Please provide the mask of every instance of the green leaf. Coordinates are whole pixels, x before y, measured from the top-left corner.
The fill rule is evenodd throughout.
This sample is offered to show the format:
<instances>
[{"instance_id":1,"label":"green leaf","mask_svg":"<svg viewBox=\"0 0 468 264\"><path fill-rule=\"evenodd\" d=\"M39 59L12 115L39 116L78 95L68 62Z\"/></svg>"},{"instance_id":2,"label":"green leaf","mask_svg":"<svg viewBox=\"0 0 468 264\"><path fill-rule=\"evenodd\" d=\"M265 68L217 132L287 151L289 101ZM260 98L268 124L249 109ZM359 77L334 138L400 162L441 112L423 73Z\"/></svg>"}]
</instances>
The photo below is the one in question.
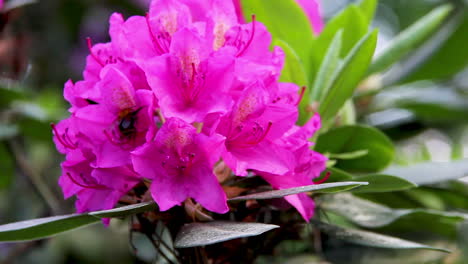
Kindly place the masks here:
<instances>
[{"instance_id":1,"label":"green leaf","mask_svg":"<svg viewBox=\"0 0 468 264\"><path fill-rule=\"evenodd\" d=\"M306 72L310 72L310 58L311 48L310 46L314 38L312 29L306 15L297 3L293 0L241 0L243 12L247 21L251 21L251 15L256 14L256 20L265 24L272 35L274 39L280 39L287 43L298 55L304 64Z\"/></svg>"},{"instance_id":2,"label":"green leaf","mask_svg":"<svg viewBox=\"0 0 468 264\"><path fill-rule=\"evenodd\" d=\"M157 206L155 202L142 202L144 203L139 203L131 205L120 207L115 208L107 210L101 211L90 212L89 215L100 218L122 217L126 216L154 210L158 207Z\"/></svg>"},{"instance_id":3,"label":"green leaf","mask_svg":"<svg viewBox=\"0 0 468 264\"><path fill-rule=\"evenodd\" d=\"M394 209L366 200L354 196L348 193L323 196L317 199L318 204L323 210L333 212L346 218L353 223L366 228L382 228L415 231L428 231L438 233L449 236L454 236L456 232L456 225L460 222L468 219L468 215L460 213L423 209Z\"/></svg>"},{"instance_id":4,"label":"green leaf","mask_svg":"<svg viewBox=\"0 0 468 264\"><path fill-rule=\"evenodd\" d=\"M99 219L86 214L80 215L66 215L49 217L12 223L0 226L0 241L22 241L35 240L48 237L71 230L88 225L99 222Z\"/></svg>"},{"instance_id":5,"label":"green leaf","mask_svg":"<svg viewBox=\"0 0 468 264\"><path fill-rule=\"evenodd\" d=\"M12 101L25 99L26 97L23 92L24 91L19 90L19 88L15 87L17 89L9 89L2 86L0 86L0 107L4 107L9 105Z\"/></svg>"},{"instance_id":6,"label":"green leaf","mask_svg":"<svg viewBox=\"0 0 468 264\"><path fill-rule=\"evenodd\" d=\"M468 175L468 159L449 162L428 162L420 163L408 166L392 166L385 170L383 173L397 176L405 179L419 185L425 185L438 183L450 180L458 179Z\"/></svg>"},{"instance_id":7,"label":"green leaf","mask_svg":"<svg viewBox=\"0 0 468 264\"><path fill-rule=\"evenodd\" d=\"M345 153L331 154L330 153L329 158L336 159L354 159L362 157L367 155L368 154L368 150L366 149L364 150L358 150L351 152Z\"/></svg>"},{"instance_id":8,"label":"green leaf","mask_svg":"<svg viewBox=\"0 0 468 264\"><path fill-rule=\"evenodd\" d=\"M366 231L354 229L348 229L320 222L313 220L313 224L321 231L327 234L336 238L347 242L364 246L380 248L399 249L423 249L440 251L449 253L451 251L441 248L433 247L426 245L402 239L398 238Z\"/></svg>"},{"instance_id":9,"label":"green leaf","mask_svg":"<svg viewBox=\"0 0 468 264\"><path fill-rule=\"evenodd\" d=\"M376 96L373 104L373 108L381 109L398 108L402 108L410 111L420 120L425 122L441 124L457 122L464 122L468 113L468 98L460 89L428 81L421 81L398 86L390 87Z\"/></svg>"},{"instance_id":10,"label":"green leaf","mask_svg":"<svg viewBox=\"0 0 468 264\"><path fill-rule=\"evenodd\" d=\"M377 31L373 31L365 36L356 44L343 61L337 71L336 71L327 94L322 102L320 102L319 112L325 123L332 120L345 103L352 95L358 84L363 78L372 58L376 45L377 35Z\"/></svg>"},{"instance_id":11,"label":"green leaf","mask_svg":"<svg viewBox=\"0 0 468 264\"><path fill-rule=\"evenodd\" d=\"M378 72L382 72L405 56L410 52L414 50L436 31L448 15L452 9L452 6L447 4L439 7L420 19L408 28L403 31L391 41L388 45L373 62L370 67L368 73L369 75Z\"/></svg>"},{"instance_id":12,"label":"green leaf","mask_svg":"<svg viewBox=\"0 0 468 264\"><path fill-rule=\"evenodd\" d=\"M192 223L184 225L176 236L174 244L176 248L185 248L209 245L234 239L245 237L256 236L279 227L276 225L257 223L234 222L216 221L211 222L201 223Z\"/></svg>"},{"instance_id":13,"label":"green leaf","mask_svg":"<svg viewBox=\"0 0 468 264\"><path fill-rule=\"evenodd\" d=\"M327 23L323 30L314 42L312 52L313 60L316 65L320 65L325 55L327 50L338 31L343 30L343 43L340 55L340 57L345 57L353 47L368 31L368 24L366 24L366 18L359 7L352 4L335 16L329 21Z\"/></svg>"},{"instance_id":14,"label":"green leaf","mask_svg":"<svg viewBox=\"0 0 468 264\"><path fill-rule=\"evenodd\" d=\"M342 30L339 30L333 38L330 45L327 50L324 58L321 64L312 88L310 91L309 102L320 102L327 93L333 79L334 74L339 66L340 60L340 54L342 42Z\"/></svg>"},{"instance_id":15,"label":"green leaf","mask_svg":"<svg viewBox=\"0 0 468 264\"><path fill-rule=\"evenodd\" d=\"M355 125L351 126L345 126L333 129L319 136L316 142L315 150L321 153L351 153L357 151L368 150L368 155L356 159L348 160L338 160L336 166L339 168L352 171L371 172L380 171L391 163L394 157L394 146L390 139L388 139L386 135L374 128L361 125ZM385 173L391 175L391 173Z\"/></svg>"},{"instance_id":16,"label":"green leaf","mask_svg":"<svg viewBox=\"0 0 468 264\"><path fill-rule=\"evenodd\" d=\"M354 192L359 193L380 192L384 192L397 191L409 189L417 187L418 186L411 182L396 176L386 175L380 174L373 175L359 176L353 178L356 180L369 182L369 185L360 188L355 190Z\"/></svg>"},{"instance_id":17,"label":"green leaf","mask_svg":"<svg viewBox=\"0 0 468 264\"><path fill-rule=\"evenodd\" d=\"M10 186L11 183L14 176L15 169L15 165L14 160L11 155L7 149L6 144L3 144L3 142L0 142L0 166L1 170L0 181L0 190Z\"/></svg>"},{"instance_id":18,"label":"green leaf","mask_svg":"<svg viewBox=\"0 0 468 264\"><path fill-rule=\"evenodd\" d=\"M374 17L377 5L377 0L361 0L359 4L358 2L358 7L359 7L363 14L366 19L366 24L370 24Z\"/></svg>"},{"instance_id":19,"label":"green leaf","mask_svg":"<svg viewBox=\"0 0 468 264\"><path fill-rule=\"evenodd\" d=\"M328 173L329 173L329 178L328 176L327 182L336 182L351 181L353 180L353 176L350 174L342 170L338 169L334 167L330 167L332 168L327 168L323 173L322 171L321 178L326 176L325 175Z\"/></svg>"},{"instance_id":20,"label":"green leaf","mask_svg":"<svg viewBox=\"0 0 468 264\"><path fill-rule=\"evenodd\" d=\"M312 192L316 193L333 193L345 191L364 185L369 184L366 182L338 182L336 183L328 183L311 185L285 189L262 192L237 197L229 199L229 201L242 201L255 199L257 200L270 199L281 198L290 195L313 191Z\"/></svg>"},{"instance_id":21,"label":"green leaf","mask_svg":"<svg viewBox=\"0 0 468 264\"><path fill-rule=\"evenodd\" d=\"M465 8L457 11L460 13L460 17L453 16L452 21L455 24L459 24L454 31L436 52L433 52L429 58L416 71L412 73L403 80L405 82L411 82L419 80L425 80L429 79L434 80L439 79L443 80L451 77L461 71L468 66L468 52L466 52L466 44L468 41L468 21L467 8ZM451 24L446 28L442 28L445 32L450 30ZM436 39L433 41L440 41Z\"/></svg>"},{"instance_id":22,"label":"green leaf","mask_svg":"<svg viewBox=\"0 0 468 264\"><path fill-rule=\"evenodd\" d=\"M99 222L100 218L121 217L155 209L156 207L155 202L148 202L125 206L108 210L97 211L83 214L75 214L49 217L23 221L2 225L0 227L0 241L24 241L41 239L91 224Z\"/></svg>"},{"instance_id":23,"label":"green leaf","mask_svg":"<svg viewBox=\"0 0 468 264\"><path fill-rule=\"evenodd\" d=\"M280 46L283 50L285 54L285 60L282 72L281 71L280 82L287 82L294 83L300 86L304 86L308 83L306 75L302 64L296 52L285 42L279 39L275 39L272 44L275 46Z\"/></svg>"}]
</instances>

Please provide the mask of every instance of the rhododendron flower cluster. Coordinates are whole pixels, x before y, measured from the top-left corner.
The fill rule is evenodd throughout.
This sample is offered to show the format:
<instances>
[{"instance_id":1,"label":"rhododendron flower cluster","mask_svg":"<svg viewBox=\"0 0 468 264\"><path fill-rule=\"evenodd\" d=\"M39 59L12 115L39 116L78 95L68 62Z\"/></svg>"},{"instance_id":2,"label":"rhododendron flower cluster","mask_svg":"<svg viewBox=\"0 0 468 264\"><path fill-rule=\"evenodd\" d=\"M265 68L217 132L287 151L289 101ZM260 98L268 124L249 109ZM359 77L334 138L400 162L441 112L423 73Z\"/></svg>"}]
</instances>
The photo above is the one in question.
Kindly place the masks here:
<instances>
[{"instance_id":1,"label":"rhododendron flower cluster","mask_svg":"<svg viewBox=\"0 0 468 264\"><path fill-rule=\"evenodd\" d=\"M223 163L237 176L259 175L277 189L310 185L325 167L326 158L310 149L309 139L320 128L320 118L316 114L304 127L296 126L301 91L295 84L278 82L285 56L279 46L270 50L271 37L264 25L256 21L245 24L239 23L232 1L219 0L153 0L147 16L132 16L125 20L120 14L114 13L110 19L110 42L95 44L88 40L90 53L83 74L83 80L76 82L69 81L65 84L64 97L71 105L69 118L53 126L54 140L59 151L66 155L59 183L66 197L77 196L76 205L78 212L113 208L119 200L137 186L146 184L154 200L163 212L191 198L208 210L218 213L228 212L227 198L220 181L214 173L214 166ZM313 213L313 200L304 194L285 197L308 221Z\"/></svg>"}]
</instances>

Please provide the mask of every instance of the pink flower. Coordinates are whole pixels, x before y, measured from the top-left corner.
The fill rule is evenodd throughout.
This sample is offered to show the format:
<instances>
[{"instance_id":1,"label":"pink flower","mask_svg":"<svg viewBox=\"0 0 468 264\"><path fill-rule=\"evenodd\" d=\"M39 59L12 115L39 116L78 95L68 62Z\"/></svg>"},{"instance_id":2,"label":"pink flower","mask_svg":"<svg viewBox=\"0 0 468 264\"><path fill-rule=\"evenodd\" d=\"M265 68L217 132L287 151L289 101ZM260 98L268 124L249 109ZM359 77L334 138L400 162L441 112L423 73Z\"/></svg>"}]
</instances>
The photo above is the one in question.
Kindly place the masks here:
<instances>
[{"instance_id":1,"label":"pink flower","mask_svg":"<svg viewBox=\"0 0 468 264\"><path fill-rule=\"evenodd\" d=\"M144 69L147 74L148 81L159 101L162 113L168 118L173 117L181 118L187 122L202 122L207 114L216 112L225 113L232 106L232 101L227 92L231 85L233 78L233 58L229 54L221 53L211 53L211 49L206 47L210 44L194 29L183 28L172 35L172 40L170 48L170 53L154 58L146 63Z\"/></svg>"},{"instance_id":2,"label":"pink flower","mask_svg":"<svg viewBox=\"0 0 468 264\"><path fill-rule=\"evenodd\" d=\"M159 130L154 141L138 149L132 153L133 163L136 171L146 178L152 180L151 193L154 200L158 203L160 210L165 211L176 205L180 205L186 198L193 198L204 207L213 212L224 213L228 211L225 194L213 172L213 166L219 159L224 138L218 135L208 136L198 133L193 126L177 118L170 118Z\"/></svg>"},{"instance_id":3,"label":"pink flower","mask_svg":"<svg viewBox=\"0 0 468 264\"><path fill-rule=\"evenodd\" d=\"M148 15L131 17L125 20L121 14L113 14L110 19L111 42L93 45L88 41L90 51L81 81L65 83L64 97L71 104L70 117L53 127L54 139L58 151L66 155L59 183L66 197L77 196L76 208L79 212L112 208L123 196L137 184L147 180L151 181L150 193L163 212L191 197L208 210L219 213L228 212L226 196L212 169L220 159L240 177L252 172L264 177L276 190L311 184L324 168L326 157L311 150L309 139L321 125L318 115L303 127L296 126L300 98L298 85L278 82L285 55L279 47L270 48L271 36L265 26L255 20L248 24L242 24L236 15L235 7L231 1L217 0L153 0ZM308 221L313 213L313 201L305 194L285 197Z\"/></svg>"},{"instance_id":4,"label":"pink flower","mask_svg":"<svg viewBox=\"0 0 468 264\"><path fill-rule=\"evenodd\" d=\"M297 106L276 101L260 81L251 85L244 91L231 112L222 117L216 131L226 137L225 150L222 155L225 162L234 172L236 175L243 176L247 175L247 169L253 169L278 174L285 173L288 169L286 163L289 153L283 151L270 142L280 137L293 125L297 118ZM269 87L270 90L274 87Z\"/></svg>"},{"instance_id":5,"label":"pink flower","mask_svg":"<svg viewBox=\"0 0 468 264\"><path fill-rule=\"evenodd\" d=\"M129 167L125 166L109 168L100 168L96 166L96 153L93 151L94 145L90 139L76 131L76 118L72 117L59 123L54 129L54 139L59 150L66 153L66 160L61 164L63 173L59 180L59 184L62 188L65 199L75 195L77 196L76 207L78 212L93 211L113 208L120 198L137 184L139 180L136 173Z\"/></svg>"}]
</instances>

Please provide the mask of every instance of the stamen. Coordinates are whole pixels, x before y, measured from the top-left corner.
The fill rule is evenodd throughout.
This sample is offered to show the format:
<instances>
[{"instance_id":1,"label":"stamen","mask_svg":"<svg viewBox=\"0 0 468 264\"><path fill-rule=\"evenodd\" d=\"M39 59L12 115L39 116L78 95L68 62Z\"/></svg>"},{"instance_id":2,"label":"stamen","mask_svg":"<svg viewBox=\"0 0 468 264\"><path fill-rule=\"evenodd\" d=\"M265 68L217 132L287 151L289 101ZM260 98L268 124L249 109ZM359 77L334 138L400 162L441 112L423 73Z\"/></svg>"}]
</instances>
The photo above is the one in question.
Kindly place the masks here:
<instances>
[{"instance_id":1,"label":"stamen","mask_svg":"<svg viewBox=\"0 0 468 264\"><path fill-rule=\"evenodd\" d=\"M68 137L66 139L65 134L61 136L63 136L63 139L60 135L57 129L55 124L51 123L50 125L52 129L54 134L59 142L66 148L71 149L75 149L77 148L71 141Z\"/></svg>"},{"instance_id":2,"label":"stamen","mask_svg":"<svg viewBox=\"0 0 468 264\"><path fill-rule=\"evenodd\" d=\"M99 185L87 185L80 183L73 178L70 173L66 173L66 174L73 183L83 188L89 189L104 190L113 190L105 186Z\"/></svg>"},{"instance_id":3,"label":"stamen","mask_svg":"<svg viewBox=\"0 0 468 264\"><path fill-rule=\"evenodd\" d=\"M301 89L299 96L299 98L295 105L298 106L300 103L304 95L306 90L306 86L302 86Z\"/></svg>"},{"instance_id":4,"label":"stamen","mask_svg":"<svg viewBox=\"0 0 468 264\"><path fill-rule=\"evenodd\" d=\"M160 44L158 40L155 36L151 28L151 26L149 20L149 14L147 13L145 17L146 17L146 22L148 29L149 32L153 43L153 46L154 44L156 49L160 54L164 54L164 51Z\"/></svg>"},{"instance_id":5,"label":"stamen","mask_svg":"<svg viewBox=\"0 0 468 264\"><path fill-rule=\"evenodd\" d=\"M156 112L156 114L160 120L160 121L163 125L166 121L165 118L160 110L161 109L158 109L154 112Z\"/></svg>"},{"instance_id":6,"label":"stamen","mask_svg":"<svg viewBox=\"0 0 468 264\"><path fill-rule=\"evenodd\" d=\"M247 49L250 45L253 40L255 33L255 22L256 22L255 18L256 18L254 14L252 16L252 32L250 37L248 41L244 47L237 55L237 57L239 57L243 55L243 54Z\"/></svg>"},{"instance_id":7,"label":"stamen","mask_svg":"<svg viewBox=\"0 0 468 264\"><path fill-rule=\"evenodd\" d=\"M323 183L328 180L331 174L331 172L329 171L325 173L327 174L321 179L315 182L312 183L316 184L320 184Z\"/></svg>"},{"instance_id":8,"label":"stamen","mask_svg":"<svg viewBox=\"0 0 468 264\"><path fill-rule=\"evenodd\" d=\"M92 50L92 42L91 38L87 37L86 39L88 48L91 56L95 59L97 63L101 65L101 67L104 67L105 65L94 53Z\"/></svg>"},{"instance_id":9,"label":"stamen","mask_svg":"<svg viewBox=\"0 0 468 264\"><path fill-rule=\"evenodd\" d=\"M272 124L271 120L268 124L267 128L263 135L258 139L260 140L257 140L257 144L258 143L265 139L265 138L271 129L272 125Z\"/></svg>"}]
</instances>

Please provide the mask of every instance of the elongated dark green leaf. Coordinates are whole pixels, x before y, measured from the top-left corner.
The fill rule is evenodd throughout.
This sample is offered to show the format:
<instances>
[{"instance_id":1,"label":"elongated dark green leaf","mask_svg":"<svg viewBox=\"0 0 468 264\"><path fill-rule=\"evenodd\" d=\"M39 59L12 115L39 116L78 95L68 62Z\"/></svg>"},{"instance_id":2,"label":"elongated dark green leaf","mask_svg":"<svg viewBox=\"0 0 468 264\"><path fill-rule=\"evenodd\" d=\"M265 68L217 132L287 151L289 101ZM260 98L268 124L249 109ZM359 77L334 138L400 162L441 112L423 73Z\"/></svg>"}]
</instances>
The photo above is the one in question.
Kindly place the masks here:
<instances>
[{"instance_id":1,"label":"elongated dark green leaf","mask_svg":"<svg viewBox=\"0 0 468 264\"><path fill-rule=\"evenodd\" d=\"M226 241L238 238L256 236L279 227L276 225L257 223L231 222L217 221L212 222L187 224L183 226L177 235L174 244L176 248L185 248L190 247L203 246Z\"/></svg>"},{"instance_id":2,"label":"elongated dark green leaf","mask_svg":"<svg viewBox=\"0 0 468 264\"><path fill-rule=\"evenodd\" d=\"M316 150L321 153L351 153L351 152L367 150L368 154L359 158L348 160L337 160L336 167L352 171L375 172L383 169L391 163L394 157L394 148L393 144L387 136L375 128L359 125L354 125L352 126L345 126L333 129L319 136L315 149ZM391 175L391 173L385 173Z\"/></svg>"},{"instance_id":3,"label":"elongated dark green leaf","mask_svg":"<svg viewBox=\"0 0 468 264\"><path fill-rule=\"evenodd\" d=\"M156 206L154 202L148 202L125 206L108 210L98 211L82 214L76 214L48 217L35 219L13 223L0 226L0 241L18 241L35 240L44 238L91 224L99 222L99 218L120 217L143 212L145 211L154 210Z\"/></svg>"},{"instance_id":4,"label":"elongated dark green leaf","mask_svg":"<svg viewBox=\"0 0 468 264\"><path fill-rule=\"evenodd\" d=\"M450 180L458 179L468 175L468 159L449 162L430 162L420 163L408 166L391 166L382 173L398 176L410 181L416 184L420 185L424 185L438 183Z\"/></svg>"},{"instance_id":5,"label":"elongated dark green leaf","mask_svg":"<svg viewBox=\"0 0 468 264\"><path fill-rule=\"evenodd\" d=\"M382 192L386 192L405 190L417 187L414 183L399 177L389 175L379 174L374 174L376 175L357 176L353 178L356 180L369 182L369 185L360 188L353 191L357 193Z\"/></svg>"},{"instance_id":6,"label":"elongated dark green leaf","mask_svg":"<svg viewBox=\"0 0 468 264\"><path fill-rule=\"evenodd\" d=\"M434 232L449 236L453 236L456 231L456 225L460 222L468 219L468 215L461 213L422 209L394 209L366 200L354 196L350 194L344 194L329 195L318 198L318 202L323 210L332 212L343 216L352 222L360 226L368 228L380 228L385 227L396 228L413 231L420 230Z\"/></svg>"},{"instance_id":7,"label":"elongated dark green leaf","mask_svg":"<svg viewBox=\"0 0 468 264\"><path fill-rule=\"evenodd\" d=\"M34 240L52 236L64 232L101 221L99 219L85 214L83 215L70 215L56 216L44 218L41 218L13 223L0 226L0 241L21 241Z\"/></svg>"},{"instance_id":8,"label":"elongated dark green leaf","mask_svg":"<svg viewBox=\"0 0 468 264\"><path fill-rule=\"evenodd\" d=\"M332 120L345 103L352 95L358 84L362 79L367 70L373 55L375 49L377 37L377 31L374 31L366 35L355 45L345 58L336 72L333 78L332 84L322 102L320 102L319 112L325 123Z\"/></svg>"},{"instance_id":9,"label":"elongated dark green leaf","mask_svg":"<svg viewBox=\"0 0 468 264\"><path fill-rule=\"evenodd\" d=\"M90 212L89 215L100 218L122 217L135 214L141 213L143 212L155 210L157 207L156 203L152 202L145 202L143 203L139 203L107 210L101 211Z\"/></svg>"},{"instance_id":10,"label":"elongated dark green leaf","mask_svg":"<svg viewBox=\"0 0 468 264\"><path fill-rule=\"evenodd\" d=\"M354 4L350 5L329 21L327 23L323 30L314 42L312 51L313 60L317 68L322 62L327 50L338 31L343 30L343 45L340 53L340 57L344 57L366 33L368 30L368 24L366 24L367 19L359 7ZM315 83L313 79L311 83Z\"/></svg>"},{"instance_id":11,"label":"elongated dark green leaf","mask_svg":"<svg viewBox=\"0 0 468 264\"><path fill-rule=\"evenodd\" d=\"M468 55L465 43L468 43L468 21L467 7L458 9L458 14L453 15L448 23L441 28L439 38L430 39L435 43L434 46L439 46L438 43L442 41L444 43L434 52L431 55L415 72L404 78L403 82L411 82L419 80L425 80L429 79L436 80L440 79L443 80L451 77L464 69L468 66ZM454 32L445 40L445 33L452 31ZM453 30L452 27L456 27Z\"/></svg>"},{"instance_id":12,"label":"elongated dark green leaf","mask_svg":"<svg viewBox=\"0 0 468 264\"><path fill-rule=\"evenodd\" d=\"M317 76L314 82L312 90L310 92L310 103L315 101L320 102L325 94L326 95L331 85L332 79L335 73L338 68L340 60L340 54L342 42L342 30L339 30L334 37L331 43L326 52L326 54L322 62L318 71Z\"/></svg>"},{"instance_id":13,"label":"elongated dark green leaf","mask_svg":"<svg viewBox=\"0 0 468 264\"><path fill-rule=\"evenodd\" d=\"M387 46L374 61L370 66L368 74L385 71L385 70L394 63L402 58L421 44L440 26L452 9L452 6L448 5L444 5L437 8L419 20L411 26L402 32L390 42Z\"/></svg>"},{"instance_id":14,"label":"elongated dark green leaf","mask_svg":"<svg viewBox=\"0 0 468 264\"><path fill-rule=\"evenodd\" d=\"M338 182L336 183L328 183L312 185L286 189L269 191L251 194L237 197L229 199L229 201L240 201L256 199L259 200L268 199L281 198L286 196L305 192L324 193L333 193L337 192L346 191L363 185L367 185L367 182Z\"/></svg>"},{"instance_id":15,"label":"elongated dark green leaf","mask_svg":"<svg viewBox=\"0 0 468 264\"><path fill-rule=\"evenodd\" d=\"M255 13L257 21L261 22L266 25L273 38L282 40L292 47L304 64L307 73L311 71L309 65L311 50L311 44L314 37L309 21L306 15L296 2L293 0L258 0L254 1L248 0L241 0L243 12L247 21L251 21L251 15Z\"/></svg>"},{"instance_id":16,"label":"elongated dark green leaf","mask_svg":"<svg viewBox=\"0 0 468 264\"><path fill-rule=\"evenodd\" d=\"M323 232L338 239L346 241L350 243L371 247L383 248L398 249L423 249L440 251L445 252L450 252L449 250L441 248L433 247L426 245L398 238L366 231L354 229L348 229L324 223L323 222L313 221L314 225Z\"/></svg>"}]
</instances>

